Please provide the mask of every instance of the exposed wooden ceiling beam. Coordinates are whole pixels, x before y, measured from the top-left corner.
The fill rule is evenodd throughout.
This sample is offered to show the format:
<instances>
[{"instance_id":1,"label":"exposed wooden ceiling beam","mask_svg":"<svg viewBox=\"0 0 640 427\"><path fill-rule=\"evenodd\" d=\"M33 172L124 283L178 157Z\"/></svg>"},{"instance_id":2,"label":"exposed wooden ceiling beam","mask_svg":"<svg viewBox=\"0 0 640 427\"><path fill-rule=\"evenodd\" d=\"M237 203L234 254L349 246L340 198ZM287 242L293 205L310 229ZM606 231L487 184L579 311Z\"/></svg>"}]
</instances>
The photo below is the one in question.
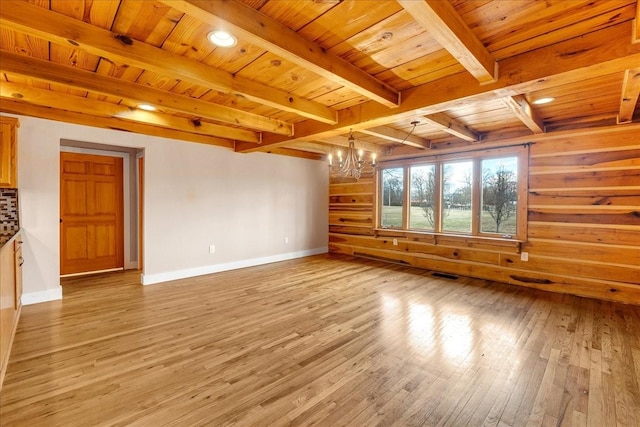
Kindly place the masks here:
<instances>
[{"instance_id":1,"label":"exposed wooden ceiling beam","mask_svg":"<svg viewBox=\"0 0 640 427\"><path fill-rule=\"evenodd\" d=\"M10 29L66 46L81 49L90 53L161 74L186 81L196 85L230 94L242 96L252 101L274 108L298 114L304 117L330 124L337 122L336 111L321 104L298 97L283 91L274 89L245 78L239 77L142 42L129 38L46 9L21 1L11 1L3 0L3 6L0 10L0 25L5 29Z\"/></svg>"},{"instance_id":2,"label":"exposed wooden ceiling beam","mask_svg":"<svg viewBox=\"0 0 640 427\"><path fill-rule=\"evenodd\" d=\"M625 71L623 83L618 117L617 122L620 123L628 123L632 121L634 112L640 95L640 68L630 69Z\"/></svg>"},{"instance_id":3,"label":"exposed wooden ceiling beam","mask_svg":"<svg viewBox=\"0 0 640 427\"><path fill-rule=\"evenodd\" d=\"M106 95L119 97L141 103L149 103L159 108L186 113L199 117L252 129L285 135L293 135L293 126L285 122L236 109L156 89L119 79L69 67L52 62L0 50L1 59L0 64L0 71L10 73ZM258 137L254 135L250 140L254 140Z\"/></svg>"},{"instance_id":4,"label":"exposed wooden ceiling beam","mask_svg":"<svg viewBox=\"0 0 640 427\"><path fill-rule=\"evenodd\" d=\"M132 109L126 106L62 93L49 91L7 82L3 82L0 88L0 97L10 99L17 99L21 101L62 110L72 111L89 115L107 117L114 117L139 123L217 137L232 140L241 140L252 139L255 143L259 142L259 136L252 132L241 129L222 126L159 113Z\"/></svg>"},{"instance_id":5,"label":"exposed wooden ceiling beam","mask_svg":"<svg viewBox=\"0 0 640 427\"><path fill-rule=\"evenodd\" d=\"M383 145L374 144L362 141L356 139L354 143L354 147L357 151L361 149L368 152L373 152L380 153L386 150ZM319 142L333 145L339 147L349 147L349 142L348 137L340 135L326 138Z\"/></svg>"},{"instance_id":6,"label":"exposed wooden ceiling beam","mask_svg":"<svg viewBox=\"0 0 640 427\"><path fill-rule=\"evenodd\" d=\"M300 142L287 146L285 148L295 149L299 150L312 152L325 155L333 152L334 148L333 146L325 143L315 142Z\"/></svg>"},{"instance_id":7,"label":"exposed wooden ceiling beam","mask_svg":"<svg viewBox=\"0 0 640 427\"><path fill-rule=\"evenodd\" d=\"M165 128L128 121L116 118L109 118L90 115L69 111L59 110L51 108L0 97L0 111L8 113L47 119L56 121L88 126L129 132L165 138L170 138L184 141L201 143L233 149L234 145L233 141L225 139Z\"/></svg>"},{"instance_id":8,"label":"exposed wooden ceiling beam","mask_svg":"<svg viewBox=\"0 0 640 427\"><path fill-rule=\"evenodd\" d=\"M292 138L275 135L265 135L261 144L238 143L235 150L240 152L263 151L271 145L285 144L293 140L315 140L346 133L351 129L355 131L413 118L418 114L425 115L465 106L471 102L487 100L491 101L498 97L511 96L533 91L547 89L623 71L637 66L640 61L640 44L630 44L630 27L626 22L581 36L580 46L576 47L574 39L521 54L501 61L502 72L497 82L486 85L478 85L476 80L465 72L453 75L403 91L403 102L397 109L389 110L371 101L339 111L339 124L328 125L310 121L296 123L296 135Z\"/></svg>"},{"instance_id":9,"label":"exposed wooden ceiling beam","mask_svg":"<svg viewBox=\"0 0 640 427\"><path fill-rule=\"evenodd\" d=\"M282 147L274 147L273 150L268 151L268 153L280 155L284 155L292 157L302 158L312 160L322 160L326 157L324 154L309 152L300 150L294 148Z\"/></svg>"},{"instance_id":10,"label":"exposed wooden ceiling beam","mask_svg":"<svg viewBox=\"0 0 640 427\"><path fill-rule=\"evenodd\" d=\"M451 117L444 113L435 113L423 116L426 121L443 131L466 141L472 142L476 142L480 141L480 135L469 128L456 119Z\"/></svg>"},{"instance_id":11,"label":"exposed wooden ceiling beam","mask_svg":"<svg viewBox=\"0 0 640 427\"><path fill-rule=\"evenodd\" d=\"M455 58L482 84L495 82L498 78L498 64L482 43L462 19L448 1L436 0L398 0L401 6L419 23Z\"/></svg>"},{"instance_id":12,"label":"exposed wooden ceiling beam","mask_svg":"<svg viewBox=\"0 0 640 427\"><path fill-rule=\"evenodd\" d=\"M501 99L505 104L518 118L521 121L534 133L543 133L545 130L544 122L534 110L523 95L516 95L503 98Z\"/></svg>"},{"instance_id":13,"label":"exposed wooden ceiling beam","mask_svg":"<svg viewBox=\"0 0 640 427\"><path fill-rule=\"evenodd\" d=\"M249 6L233 0L227 0L222 3L205 0L160 0L165 4L180 11L210 24L215 27L223 27L242 40L266 50L284 59L307 69L329 80L342 85L366 97L389 107L397 107L400 102L399 92L388 85L339 57L325 50L301 36L295 31L263 14Z\"/></svg>"},{"instance_id":14,"label":"exposed wooden ceiling beam","mask_svg":"<svg viewBox=\"0 0 640 427\"><path fill-rule=\"evenodd\" d=\"M401 143L418 148L424 149L425 148L431 148L430 140L414 135L408 135L408 133L386 126L379 126L371 128L358 130L359 132L397 143Z\"/></svg>"}]
</instances>

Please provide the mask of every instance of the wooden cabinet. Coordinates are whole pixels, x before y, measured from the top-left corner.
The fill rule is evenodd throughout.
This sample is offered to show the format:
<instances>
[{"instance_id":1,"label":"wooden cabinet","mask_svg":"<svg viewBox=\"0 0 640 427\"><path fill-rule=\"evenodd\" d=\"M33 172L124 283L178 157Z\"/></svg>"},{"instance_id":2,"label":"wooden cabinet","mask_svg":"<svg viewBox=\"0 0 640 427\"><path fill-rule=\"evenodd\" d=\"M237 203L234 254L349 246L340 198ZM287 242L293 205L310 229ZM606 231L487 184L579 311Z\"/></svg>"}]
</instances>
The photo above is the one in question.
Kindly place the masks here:
<instances>
[{"instance_id":1,"label":"wooden cabinet","mask_svg":"<svg viewBox=\"0 0 640 427\"><path fill-rule=\"evenodd\" d=\"M17 119L9 117L0 117L0 188L17 188L17 130L19 123Z\"/></svg>"},{"instance_id":2,"label":"wooden cabinet","mask_svg":"<svg viewBox=\"0 0 640 427\"><path fill-rule=\"evenodd\" d=\"M24 261L22 254L22 241L20 232L0 249L0 364L0 389L1 387L8 362L14 335L18 322L21 307L22 285L22 265Z\"/></svg>"}]
</instances>

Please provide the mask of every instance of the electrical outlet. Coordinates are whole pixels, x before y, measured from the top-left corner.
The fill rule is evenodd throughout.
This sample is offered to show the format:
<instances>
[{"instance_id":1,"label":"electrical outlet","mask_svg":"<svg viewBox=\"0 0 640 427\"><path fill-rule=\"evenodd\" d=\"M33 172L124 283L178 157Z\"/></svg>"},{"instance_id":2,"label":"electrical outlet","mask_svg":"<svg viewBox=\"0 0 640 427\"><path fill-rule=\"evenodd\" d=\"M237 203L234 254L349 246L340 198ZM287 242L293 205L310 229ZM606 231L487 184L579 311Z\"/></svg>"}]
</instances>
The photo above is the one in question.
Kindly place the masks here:
<instances>
[{"instance_id":1,"label":"electrical outlet","mask_svg":"<svg viewBox=\"0 0 640 427\"><path fill-rule=\"evenodd\" d=\"M528 261L528 252L521 252L521 261Z\"/></svg>"},{"instance_id":2,"label":"electrical outlet","mask_svg":"<svg viewBox=\"0 0 640 427\"><path fill-rule=\"evenodd\" d=\"M393 245L396 246L398 245L398 241L397 238L394 238L393 241Z\"/></svg>"},{"instance_id":3,"label":"electrical outlet","mask_svg":"<svg viewBox=\"0 0 640 427\"><path fill-rule=\"evenodd\" d=\"M209 248L209 252L210 254L214 254L215 252L215 245L210 245Z\"/></svg>"}]
</instances>

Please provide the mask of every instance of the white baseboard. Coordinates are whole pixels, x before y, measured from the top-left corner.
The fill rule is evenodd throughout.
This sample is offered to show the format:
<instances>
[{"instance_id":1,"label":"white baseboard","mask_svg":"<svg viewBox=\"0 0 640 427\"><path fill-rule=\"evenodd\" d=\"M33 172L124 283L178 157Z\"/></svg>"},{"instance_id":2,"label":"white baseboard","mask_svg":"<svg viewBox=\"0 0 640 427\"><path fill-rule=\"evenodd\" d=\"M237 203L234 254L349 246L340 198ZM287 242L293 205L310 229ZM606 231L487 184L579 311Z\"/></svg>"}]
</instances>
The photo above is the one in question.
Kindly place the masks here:
<instances>
[{"instance_id":1,"label":"white baseboard","mask_svg":"<svg viewBox=\"0 0 640 427\"><path fill-rule=\"evenodd\" d=\"M22 305L30 305L45 302L53 301L62 299L62 287L59 286L58 288L35 292L27 293L23 293L21 299Z\"/></svg>"},{"instance_id":2,"label":"white baseboard","mask_svg":"<svg viewBox=\"0 0 640 427\"><path fill-rule=\"evenodd\" d=\"M173 271L162 273L142 275L142 285L149 285L203 275L266 264L276 262L316 255L328 252L328 246L318 248L264 257L244 260L189 269Z\"/></svg>"}]
</instances>

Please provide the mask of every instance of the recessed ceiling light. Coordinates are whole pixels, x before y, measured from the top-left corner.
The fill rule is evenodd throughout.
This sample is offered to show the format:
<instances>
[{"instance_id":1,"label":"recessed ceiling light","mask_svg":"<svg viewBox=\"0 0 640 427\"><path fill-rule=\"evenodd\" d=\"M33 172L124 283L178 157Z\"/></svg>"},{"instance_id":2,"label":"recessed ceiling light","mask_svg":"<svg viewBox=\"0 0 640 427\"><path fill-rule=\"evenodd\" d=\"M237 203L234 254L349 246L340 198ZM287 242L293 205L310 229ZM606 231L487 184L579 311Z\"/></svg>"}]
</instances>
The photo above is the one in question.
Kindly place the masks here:
<instances>
[{"instance_id":1,"label":"recessed ceiling light","mask_svg":"<svg viewBox=\"0 0 640 427\"><path fill-rule=\"evenodd\" d=\"M234 46L237 42L236 37L225 31L217 30L218 31L213 31L208 34L208 38L210 42L218 46L223 47L229 47Z\"/></svg>"},{"instance_id":2,"label":"recessed ceiling light","mask_svg":"<svg viewBox=\"0 0 640 427\"><path fill-rule=\"evenodd\" d=\"M147 111L156 111L156 107L153 106L148 104L140 104L139 103L138 108Z\"/></svg>"},{"instance_id":3,"label":"recessed ceiling light","mask_svg":"<svg viewBox=\"0 0 640 427\"><path fill-rule=\"evenodd\" d=\"M555 98L551 97L542 97L544 98L540 98L532 102L536 105L546 104L551 102L555 100Z\"/></svg>"}]
</instances>

